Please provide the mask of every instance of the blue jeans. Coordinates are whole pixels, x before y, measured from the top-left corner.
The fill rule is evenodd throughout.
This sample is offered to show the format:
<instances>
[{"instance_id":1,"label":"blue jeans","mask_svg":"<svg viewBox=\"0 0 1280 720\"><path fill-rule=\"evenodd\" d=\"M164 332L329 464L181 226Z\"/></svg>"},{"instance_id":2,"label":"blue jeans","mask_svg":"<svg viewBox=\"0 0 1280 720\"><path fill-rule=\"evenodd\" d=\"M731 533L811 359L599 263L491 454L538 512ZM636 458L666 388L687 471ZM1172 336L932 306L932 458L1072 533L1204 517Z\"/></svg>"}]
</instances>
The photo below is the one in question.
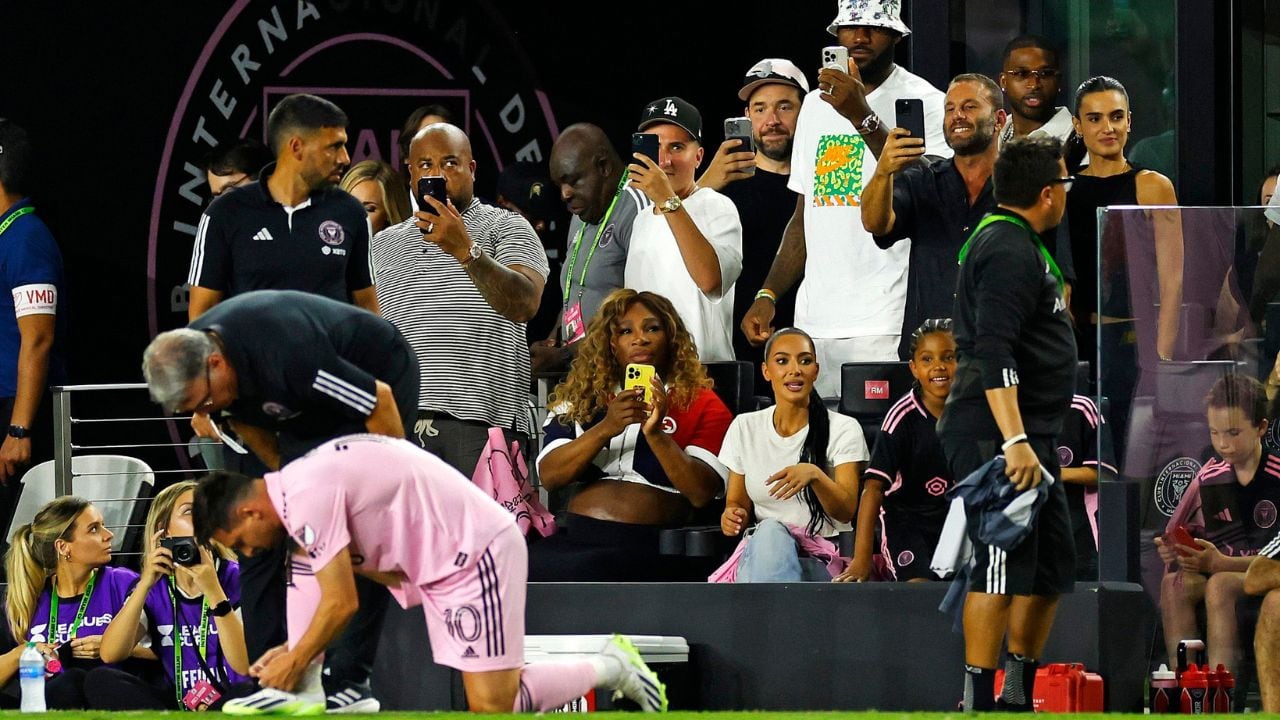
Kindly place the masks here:
<instances>
[{"instance_id":1,"label":"blue jeans","mask_svg":"<svg viewBox=\"0 0 1280 720\"><path fill-rule=\"evenodd\" d=\"M775 519L765 519L748 531L748 536L744 540L747 544L739 560L736 578L737 583L770 582L797 582L801 581L830 582L831 576L823 562L810 557L801 555L797 544L786 525Z\"/></svg>"}]
</instances>

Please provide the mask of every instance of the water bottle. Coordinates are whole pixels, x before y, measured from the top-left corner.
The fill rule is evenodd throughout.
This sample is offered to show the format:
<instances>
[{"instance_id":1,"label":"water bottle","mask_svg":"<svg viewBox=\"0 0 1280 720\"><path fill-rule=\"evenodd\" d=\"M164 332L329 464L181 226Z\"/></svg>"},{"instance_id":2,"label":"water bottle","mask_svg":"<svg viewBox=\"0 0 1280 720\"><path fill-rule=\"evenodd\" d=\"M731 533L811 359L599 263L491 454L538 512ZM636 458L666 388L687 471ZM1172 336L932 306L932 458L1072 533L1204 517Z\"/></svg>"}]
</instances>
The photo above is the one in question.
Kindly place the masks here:
<instances>
[{"instance_id":1,"label":"water bottle","mask_svg":"<svg viewBox=\"0 0 1280 720\"><path fill-rule=\"evenodd\" d=\"M1234 676L1220 663L1217 667L1216 673L1219 680L1219 687L1213 699L1213 713L1230 713L1235 711L1234 697L1235 683Z\"/></svg>"},{"instance_id":2,"label":"water bottle","mask_svg":"<svg viewBox=\"0 0 1280 720\"><path fill-rule=\"evenodd\" d=\"M1149 709L1151 714L1160 714L1177 713L1179 709L1179 686L1176 673L1163 664L1151 674Z\"/></svg>"},{"instance_id":3,"label":"water bottle","mask_svg":"<svg viewBox=\"0 0 1280 720\"><path fill-rule=\"evenodd\" d=\"M1192 663L1181 676L1180 714L1206 714L1205 700L1207 695L1209 680L1204 669Z\"/></svg>"},{"instance_id":4,"label":"water bottle","mask_svg":"<svg viewBox=\"0 0 1280 720\"><path fill-rule=\"evenodd\" d=\"M28 642L19 659L19 670L21 697L20 712L46 712L45 683L45 670L46 660L36 647L35 643Z\"/></svg>"}]
</instances>

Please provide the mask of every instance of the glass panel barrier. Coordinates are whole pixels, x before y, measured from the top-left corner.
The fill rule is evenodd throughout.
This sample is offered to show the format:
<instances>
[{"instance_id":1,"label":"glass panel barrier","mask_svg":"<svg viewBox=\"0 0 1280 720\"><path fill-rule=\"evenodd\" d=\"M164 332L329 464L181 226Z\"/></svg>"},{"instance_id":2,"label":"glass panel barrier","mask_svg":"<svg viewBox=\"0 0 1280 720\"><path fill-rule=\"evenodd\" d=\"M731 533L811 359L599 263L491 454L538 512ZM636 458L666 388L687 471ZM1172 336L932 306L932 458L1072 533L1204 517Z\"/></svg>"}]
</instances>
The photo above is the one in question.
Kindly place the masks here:
<instances>
[{"instance_id":1,"label":"glass panel barrier","mask_svg":"<svg viewBox=\"0 0 1280 720\"><path fill-rule=\"evenodd\" d=\"M1164 611L1166 648L1183 638L1205 638L1189 597L1203 592L1204 574L1162 560L1156 538L1173 540L1183 526L1193 537L1211 541L1224 556L1251 556L1280 532L1280 437L1274 393L1280 386L1280 374L1272 375L1280 342L1280 228L1258 207L1192 207L1118 206L1098 209L1095 239L1072 232L1075 266L1082 276L1091 267L1094 276L1080 278L1071 301L1081 359L1089 362L1093 396L1113 434L1116 473L1101 472L1101 516L1132 528L1101 527L1102 578L1139 580ZM1231 647L1209 648L1209 660L1236 667L1252 637L1251 631ZM1108 576L1108 554L1129 554L1129 577ZM1215 561L1215 570L1244 571L1248 560ZM1174 616L1181 601L1193 608L1187 621ZM1107 504L1136 504L1127 514ZM1153 662L1159 662L1164 650L1157 644Z\"/></svg>"}]
</instances>

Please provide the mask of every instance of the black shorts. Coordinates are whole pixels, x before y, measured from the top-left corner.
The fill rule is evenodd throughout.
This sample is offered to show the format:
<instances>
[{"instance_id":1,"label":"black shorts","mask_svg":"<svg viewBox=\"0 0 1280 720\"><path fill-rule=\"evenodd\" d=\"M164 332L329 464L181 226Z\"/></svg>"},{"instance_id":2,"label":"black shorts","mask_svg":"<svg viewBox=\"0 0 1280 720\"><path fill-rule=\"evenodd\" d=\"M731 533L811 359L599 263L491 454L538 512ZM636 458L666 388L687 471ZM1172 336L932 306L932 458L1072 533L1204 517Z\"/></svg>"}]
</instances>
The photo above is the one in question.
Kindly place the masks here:
<instances>
[{"instance_id":1,"label":"black shorts","mask_svg":"<svg viewBox=\"0 0 1280 720\"><path fill-rule=\"evenodd\" d=\"M990 594L1051 596L1073 591L1075 577L1075 547L1065 491L1062 486L1055 438L1042 436L1031 436L1030 443L1040 461L1052 474L1056 480L1038 514L1030 532L1015 549L1009 552L977 541L977 517L969 516L968 533L975 554L969 591ZM947 436L940 438L955 478L963 479L999 453L999 443L993 440L977 440Z\"/></svg>"},{"instance_id":2,"label":"black shorts","mask_svg":"<svg viewBox=\"0 0 1280 720\"><path fill-rule=\"evenodd\" d=\"M890 580L903 581L922 579L936 581L941 579L929 567L942 530L942 520L934 521L900 511L892 512L886 509L883 515L881 552Z\"/></svg>"}]
</instances>

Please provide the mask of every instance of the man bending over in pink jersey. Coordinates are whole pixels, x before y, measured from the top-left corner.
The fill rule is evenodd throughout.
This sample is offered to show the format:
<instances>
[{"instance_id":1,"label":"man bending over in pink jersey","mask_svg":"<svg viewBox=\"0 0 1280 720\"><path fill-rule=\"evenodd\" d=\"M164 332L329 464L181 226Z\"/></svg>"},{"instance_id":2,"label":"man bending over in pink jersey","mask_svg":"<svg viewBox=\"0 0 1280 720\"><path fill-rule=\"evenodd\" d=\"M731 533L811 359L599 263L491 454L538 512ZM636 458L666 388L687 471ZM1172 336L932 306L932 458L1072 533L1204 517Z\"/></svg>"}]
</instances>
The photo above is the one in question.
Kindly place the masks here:
<instances>
[{"instance_id":1,"label":"man bending over in pink jersey","mask_svg":"<svg viewBox=\"0 0 1280 720\"><path fill-rule=\"evenodd\" d=\"M239 714L308 714L324 710L324 696L319 683L319 656L356 610L355 572L386 585L402 607L423 605L434 661L461 671L470 710L488 712L543 711L557 708L597 687L619 691L649 712L667 709L665 689L625 637L616 635L601 654L582 661L524 664L523 650L528 552L512 516L445 462L407 441L372 435L353 435L330 440L262 480L219 471L203 478L195 493L193 519L199 540L213 539L248 556L288 537L296 544L297 560L315 575L298 584L318 589L318 593L289 593L289 645L271 650L254 664L262 692L226 704L224 711ZM475 623L474 631L452 632L464 618Z\"/></svg>"}]
</instances>

